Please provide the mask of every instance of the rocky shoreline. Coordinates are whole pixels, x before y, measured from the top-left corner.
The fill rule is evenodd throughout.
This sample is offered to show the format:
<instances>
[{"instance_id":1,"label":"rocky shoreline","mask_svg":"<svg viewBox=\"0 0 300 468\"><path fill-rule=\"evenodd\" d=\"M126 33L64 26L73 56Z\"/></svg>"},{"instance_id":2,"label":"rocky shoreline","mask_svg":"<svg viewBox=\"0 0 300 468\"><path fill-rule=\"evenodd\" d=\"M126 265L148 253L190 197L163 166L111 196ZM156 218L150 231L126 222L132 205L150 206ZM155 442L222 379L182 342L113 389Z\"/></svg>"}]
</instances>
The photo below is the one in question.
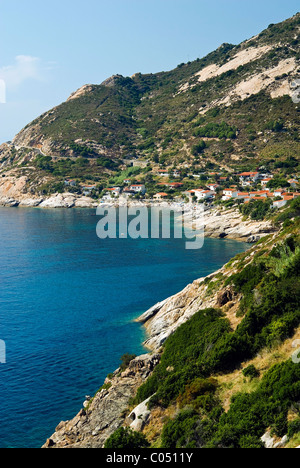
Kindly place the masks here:
<instances>
[{"instance_id":1,"label":"rocky shoreline","mask_svg":"<svg viewBox=\"0 0 300 468\"><path fill-rule=\"evenodd\" d=\"M220 207L214 207L203 212L200 205L196 206L190 203L185 204L173 202L142 201L122 199L115 201L98 201L86 196L80 196L70 193L64 193L62 194L56 194L50 197L35 197L25 196L16 198L10 197L0 197L0 206L6 207L43 208L54 209L65 208L69 209L74 208L92 208L96 209L99 205L107 207L134 206L159 207L162 209L167 208L174 211L183 213L183 219L185 227L194 228L197 221L197 229L203 229L205 237L220 238L226 238L250 243L254 243L260 240L264 235L275 232L275 228L270 221L255 221L243 218L243 215L235 208L227 209Z\"/></svg>"},{"instance_id":2,"label":"rocky shoreline","mask_svg":"<svg viewBox=\"0 0 300 468\"><path fill-rule=\"evenodd\" d=\"M15 198L13 197L4 197L0 198L0 206L7 207L28 207L51 208L76 208L74 207L83 208L93 208L98 206L98 202L88 197L79 197L71 193L66 193L62 194L56 194L50 197L27 197L29 196Z\"/></svg>"},{"instance_id":3,"label":"rocky shoreline","mask_svg":"<svg viewBox=\"0 0 300 468\"><path fill-rule=\"evenodd\" d=\"M112 376L107 377L102 388L92 399L88 397L84 403L84 407L71 421L61 422L57 427L54 434L45 442L42 448L103 448L105 442L112 433L124 424L127 409L130 398L134 397L138 388L150 375L160 359L160 354L146 354L136 358L130 362L128 367L125 371L121 372L120 368L115 371Z\"/></svg>"}]
</instances>

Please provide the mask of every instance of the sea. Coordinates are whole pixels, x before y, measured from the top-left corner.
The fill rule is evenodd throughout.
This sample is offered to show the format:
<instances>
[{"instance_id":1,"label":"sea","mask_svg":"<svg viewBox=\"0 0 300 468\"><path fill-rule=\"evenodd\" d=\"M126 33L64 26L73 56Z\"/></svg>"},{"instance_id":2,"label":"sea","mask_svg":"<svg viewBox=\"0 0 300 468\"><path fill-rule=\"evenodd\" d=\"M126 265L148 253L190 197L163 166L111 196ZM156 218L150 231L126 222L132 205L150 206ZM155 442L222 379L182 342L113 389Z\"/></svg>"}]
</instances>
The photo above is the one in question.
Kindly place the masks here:
<instances>
[{"instance_id":1,"label":"sea","mask_svg":"<svg viewBox=\"0 0 300 468\"><path fill-rule=\"evenodd\" d=\"M107 375L119 367L122 355L126 353L139 355L148 351L142 345L146 337L144 327L136 322L136 318L156 303L178 292L194 280L214 272L237 254L246 250L250 245L232 240L205 239L203 249L187 251L185 239L133 239L127 238L99 239L96 233L96 227L99 220L94 209L0 208L0 448L40 448L53 433L60 421L72 419L80 410L87 395L93 396L102 385Z\"/></svg>"}]
</instances>

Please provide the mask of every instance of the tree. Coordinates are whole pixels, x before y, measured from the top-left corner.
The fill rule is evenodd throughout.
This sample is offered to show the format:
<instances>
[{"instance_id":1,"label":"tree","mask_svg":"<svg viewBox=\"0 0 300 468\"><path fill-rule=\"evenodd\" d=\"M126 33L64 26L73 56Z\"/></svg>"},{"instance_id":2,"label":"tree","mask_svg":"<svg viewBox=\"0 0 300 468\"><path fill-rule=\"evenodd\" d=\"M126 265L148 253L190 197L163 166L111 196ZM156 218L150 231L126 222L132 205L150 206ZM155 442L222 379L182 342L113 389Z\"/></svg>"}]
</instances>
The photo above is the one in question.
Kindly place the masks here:
<instances>
[{"instance_id":1,"label":"tree","mask_svg":"<svg viewBox=\"0 0 300 468\"><path fill-rule=\"evenodd\" d=\"M204 151L203 150L207 147L207 146L204 140L202 140L197 144L193 145L192 149L192 153L195 157L196 156Z\"/></svg>"},{"instance_id":2,"label":"tree","mask_svg":"<svg viewBox=\"0 0 300 468\"><path fill-rule=\"evenodd\" d=\"M290 187L290 185L287 180L280 176L276 176L267 183L266 187L272 189L283 188Z\"/></svg>"}]
</instances>

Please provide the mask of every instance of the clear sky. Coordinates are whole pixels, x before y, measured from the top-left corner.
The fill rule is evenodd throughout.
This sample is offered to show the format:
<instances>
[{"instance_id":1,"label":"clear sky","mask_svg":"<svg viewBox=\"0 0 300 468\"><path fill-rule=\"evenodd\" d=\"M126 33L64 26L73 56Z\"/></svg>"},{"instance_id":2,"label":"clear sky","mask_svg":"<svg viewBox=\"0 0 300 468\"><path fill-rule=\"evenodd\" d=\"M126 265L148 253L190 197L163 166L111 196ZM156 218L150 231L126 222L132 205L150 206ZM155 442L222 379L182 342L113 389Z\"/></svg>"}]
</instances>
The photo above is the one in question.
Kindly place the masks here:
<instances>
[{"instance_id":1,"label":"clear sky","mask_svg":"<svg viewBox=\"0 0 300 468\"><path fill-rule=\"evenodd\" d=\"M202 0L14 0L0 0L0 143L12 139L21 128L45 111L64 101L75 90L87 83L99 84L113 74L132 75L137 72L152 73L173 69L180 63L202 57L226 42L237 44L255 35L272 23L283 21L299 11L299 0ZM6 85L6 103L2 103L3 99L3 80Z\"/></svg>"}]
</instances>

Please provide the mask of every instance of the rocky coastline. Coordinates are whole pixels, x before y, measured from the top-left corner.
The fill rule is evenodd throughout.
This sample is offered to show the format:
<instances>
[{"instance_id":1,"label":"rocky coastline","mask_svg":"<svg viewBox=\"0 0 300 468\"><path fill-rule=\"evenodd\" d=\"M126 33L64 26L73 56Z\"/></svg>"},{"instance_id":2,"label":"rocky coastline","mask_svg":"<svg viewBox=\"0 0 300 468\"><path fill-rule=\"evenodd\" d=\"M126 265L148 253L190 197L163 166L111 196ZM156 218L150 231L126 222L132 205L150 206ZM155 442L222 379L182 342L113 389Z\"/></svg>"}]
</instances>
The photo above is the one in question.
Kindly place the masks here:
<instances>
[{"instance_id":1,"label":"rocky coastline","mask_svg":"<svg viewBox=\"0 0 300 468\"><path fill-rule=\"evenodd\" d=\"M220 307L223 310L234 328L240 323L236 313L240 298L228 287L221 289L217 288L219 279L233 273L234 262L229 269L225 266L207 277L198 279L178 293L155 305L135 320L144 325L148 334L144 344L149 353L138 357L131 361L127 369L123 372L119 369L105 379L104 384L93 398L87 397L82 409L72 420L61 422L42 448L103 448L106 440L114 431L125 424L135 430L142 430L149 417L146 401L128 413L129 402L143 382L149 377L160 360L161 347L166 340L177 328L188 320L201 309ZM258 241L261 237L276 231L271 222L245 220L238 210L214 207L201 214L201 226L204 230L206 237L243 241L251 244ZM60 208L96 208L100 203L87 197L81 197L66 193L46 198L0 199L0 206L19 207ZM182 204L176 203L131 201L130 206L154 206L167 207L179 212L183 209ZM196 220L195 205L187 203L184 207L184 222L192 227ZM102 202L103 206L120 206L119 202ZM249 259L251 259L251 249L249 249ZM216 288L212 287L215 282Z\"/></svg>"},{"instance_id":2,"label":"rocky coastline","mask_svg":"<svg viewBox=\"0 0 300 468\"><path fill-rule=\"evenodd\" d=\"M60 423L57 427L54 434L46 441L42 448L103 448L106 439L116 430L123 425L126 417L126 412L130 398L134 397L137 389L150 375L153 370L160 360L160 355L156 353L139 356L131 361L127 369L123 373L119 367L113 374L106 378L104 384L98 393L92 398L88 397L83 405L84 407L72 420Z\"/></svg>"},{"instance_id":3,"label":"rocky coastline","mask_svg":"<svg viewBox=\"0 0 300 468\"><path fill-rule=\"evenodd\" d=\"M223 288L212 294L209 293L209 280L217 283L220 276L224 278L232 273L234 264L229 268L225 265L221 269L205 278L198 279L178 293L156 304L135 320L143 325L147 332L147 338L143 344L150 352L132 360L126 370L122 372L118 369L106 378L101 389L91 400L89 396L78 413L71 421L61 422L42 448L103 448L106 440L115 430L124 425L138 431L142 431L150 416L146 401L139 405L130 412L128 411L130 399L134 397L138 388L151 374L156 366L160 361L162 345L175 330L201 309L213 307L221 307L230 321L233 328L237 326L240 320L236 315L240 297L233 292L230 287ZM251 248L248 255L251 259Z\"/></svg>"},{"instance_id":4,"label":"rocky coastline","mask_svg":"<svg viewBox=\"0 0 300 468\"><path fill-rule=\"evenodd\" d=\"M7 207L37 208L52 209L91 208L96 209L99 205L107 207L134 206L139 206L167 208L176 212L182 212L184 224L187 227L194 228L197 221L197 229L203 229L205 237L218 238L222 239L226 238L250 243L254 243L260 240L260 238L276 230L270 221L255 221L243 218L243 216L236 208L226 209L223 207L214 207L207 209L202 213L202 208L191 203L161 202L148 200L144 201L121 199L117 201L95 200L87 196L81 196L71 193L65 193L61 194L57 193L49 197L32 197L29 195L20 196L17 198L8 196L2 197L0 193L0 206Z\"/></svg>"}]
</instances>

